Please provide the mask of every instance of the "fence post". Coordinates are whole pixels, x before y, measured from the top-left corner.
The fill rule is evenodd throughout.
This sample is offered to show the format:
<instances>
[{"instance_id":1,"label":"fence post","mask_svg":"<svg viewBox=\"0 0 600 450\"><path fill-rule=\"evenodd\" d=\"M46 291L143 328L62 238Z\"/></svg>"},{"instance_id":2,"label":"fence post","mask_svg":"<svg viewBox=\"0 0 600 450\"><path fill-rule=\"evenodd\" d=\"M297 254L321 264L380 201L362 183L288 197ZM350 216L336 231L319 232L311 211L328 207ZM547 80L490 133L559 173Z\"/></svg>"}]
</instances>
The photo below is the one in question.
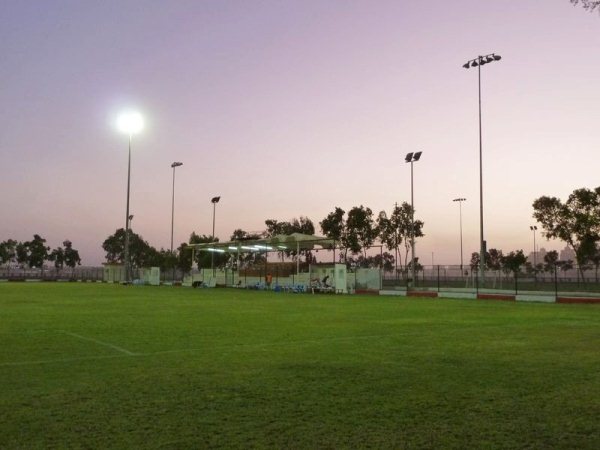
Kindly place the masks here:
<instances>
[{"instance_id":1,"label":"fence post","mask_svg":"<svg viewBox=\"0 0 600 450\"><path fill-rule=\"evenodd\" d=\"M558 296L558 279L557 274L558 268L556 262L554 265L554 271L555 297L555 302Z\"/></svg>"},{"instance_id":2,"label":"fence post","mask_svg":"<svg viewBox=\"0 0 600 450\"><path fill-rule=\"evenodd\" d=\"M518 271L516 271L514 272L515 286L515 296L517 295L518 291Z\"/></svg>"},{"instance_id":3,"label":"fence post","mask_svg":"<svg viewBox=\"0 0 600 450\"><path fill-rule=\"evenodd\" d=\"M440 267L438 264L437 269L437 290L439 294L440 288Z\"/></svg>"}]
</instances>

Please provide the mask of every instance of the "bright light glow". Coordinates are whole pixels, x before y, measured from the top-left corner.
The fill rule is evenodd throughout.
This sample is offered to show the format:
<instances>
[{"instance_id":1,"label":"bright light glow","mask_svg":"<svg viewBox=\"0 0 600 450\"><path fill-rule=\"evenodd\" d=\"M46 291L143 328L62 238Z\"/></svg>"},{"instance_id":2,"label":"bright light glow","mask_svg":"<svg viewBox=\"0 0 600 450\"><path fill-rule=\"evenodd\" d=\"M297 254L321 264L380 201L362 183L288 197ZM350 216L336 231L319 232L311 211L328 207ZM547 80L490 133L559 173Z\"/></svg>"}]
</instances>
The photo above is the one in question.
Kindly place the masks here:
<instances>
[{"instance_id":1,"label":"bright light glow","mask_svg":"<svg viewBox=\"0 0 600 450\"><path fill-rule=\"evenodd\" d=\"M241 246L242 249L251 250L255 250L255 248L254 247L246 246Z\"/></svg>"},{"instance_id":2,"label":"bright light glow","mask_svg":"<svg viewBox=\"0 0 600 450\"><path fill-rule=\"evenodd\" d=\"M137 112L128 112L122 114L118 119L117 123L119 130L130 135L139 133L143 129L144 125L143 117Z\"/></svg>"},{"instance_id":3,"label":"bright light glow","mask_svg":"<svg viewBox=\"0 0 600 450\"><path fill-rule=\"evenodd\" d=\"M225 251L226 250L214 248L208 248L207 251L212 252L224 253Z\"/></svg>"},{"instance_id":4,"label":"bright light glow","mask_svg":"<svg viewBox=\"0 0 600 450\"><path fill-rule=\"evenodd\" d=\"M276 246L280 249L285 249L288 247L281 245Z\"/></svg>"},{"instance_id":5,"label":"bright light glow","mask_svg":"<svg viewBox=\"0 0 600 450\"><path fill-rule=\"evenodd\" d=\"M238 250L238 248L233 246L229 246L228 249L233 250Z\"/></svg>"}]
</instances>

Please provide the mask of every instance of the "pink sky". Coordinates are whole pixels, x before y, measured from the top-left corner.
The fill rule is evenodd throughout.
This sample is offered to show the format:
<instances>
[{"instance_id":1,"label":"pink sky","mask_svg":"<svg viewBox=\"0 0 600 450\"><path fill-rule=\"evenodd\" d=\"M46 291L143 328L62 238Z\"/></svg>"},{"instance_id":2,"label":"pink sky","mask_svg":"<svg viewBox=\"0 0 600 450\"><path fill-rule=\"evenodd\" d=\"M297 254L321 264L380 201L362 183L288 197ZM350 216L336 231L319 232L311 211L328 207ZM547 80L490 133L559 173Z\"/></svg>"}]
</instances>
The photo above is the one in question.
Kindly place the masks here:
<instances>
[{"instance_id":1,"label":"pink sky","mask_svg":"<svg viewBox=\"0 0 600 450\"><path fill-rule=\"evenodd\" d=\"M458 205L451 199L463 196L464 255L478 250L479 218L477 71L460 67L470 58L496 51L503 59L482 69L485 229L489 248L532 250L532 201L543 194L565 197L576 188L598 186L600 43L600 16L571 5L568 0L346 1L194 1L4 2L0 23L0 104L0 212L0 239L27 240L39 232L53 247L70 238L88 266L103 262L102 240L124 224L128 140L113 126L119 111L136 107L147 119L146 129L133 142L131 198L134 230L157 248L170 246L172 161L182 161L184 166L177 169L175 243L185 242L191 232L212 233L212 196L222 195L217 210L217 236L227 240L233 229L262 230L267 218L287 220L304 214L317 223L336 207L369 206L375 212L390 211L395 202L410 201L410 170L403 157L408 151L424 151L415 168L415 215L425 221L425 237L417 243L417 254L426 263L452 264L459 263ZM537 240L540 246L559 249L565 245Z\"/></svg>"}]
</instances>

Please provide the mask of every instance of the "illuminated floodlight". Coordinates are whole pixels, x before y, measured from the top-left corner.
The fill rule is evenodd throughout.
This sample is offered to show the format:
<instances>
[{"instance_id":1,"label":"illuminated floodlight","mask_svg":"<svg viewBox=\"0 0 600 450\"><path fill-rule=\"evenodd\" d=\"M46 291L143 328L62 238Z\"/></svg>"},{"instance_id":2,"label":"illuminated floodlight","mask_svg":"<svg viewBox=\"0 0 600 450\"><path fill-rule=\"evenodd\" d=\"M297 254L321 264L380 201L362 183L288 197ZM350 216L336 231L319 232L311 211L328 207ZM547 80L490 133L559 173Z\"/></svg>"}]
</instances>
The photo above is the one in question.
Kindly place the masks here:
<instances>
[{"instance_id":1,"label":"illuminated floodlight","mask_svg":"<svg viewBox=\"0 0 600 450\"><path fill-rule=\"evenodd\" d=\"M139 133L143 129L144 125L143 118L140 113L136 112L128 112L122 114L118 119L117 123L119 130L130 135Z\"/></svg>"},{"instance_id":2,"label":"illuminated floodlight","mask_svg":"<svg viewBox=\"0 0 600 450\"><path fill-rule=\"evenodd\" d=\"M208 248L207 251L212 252L224 253L225 251L226 250L214 248Z\"/></svg>"},{"instance_id":3,"label":"illuminated floodlight","mask_svg":"<svg viewBox=\"0 0 600 450\"><path fill-rule=\"evenodd\" d=\"M255 250L255 248L254 247L246 246L241 246L242 249L249 250Z\"/></svg>"},{"instance_id":4,"label":"illuminated floodlight","mask_svg":"<svg viewBox=\"0 0 600 450\"><path fill-rule=\"evenodd\" d=\"M282 245L281 245L276 246L280 249L287 249L287 247Z\"/></svg>"},{"instance_id":5,"label":"illuminated floodlight","mask_svg":"<svg viewBox=\"0 0 600 450\"><path fill-rule=\"evenodd\" d=\"M233 250L238 250L238 247L230 246L229 245L228 249Z\"/></svg>"}]
</instances>

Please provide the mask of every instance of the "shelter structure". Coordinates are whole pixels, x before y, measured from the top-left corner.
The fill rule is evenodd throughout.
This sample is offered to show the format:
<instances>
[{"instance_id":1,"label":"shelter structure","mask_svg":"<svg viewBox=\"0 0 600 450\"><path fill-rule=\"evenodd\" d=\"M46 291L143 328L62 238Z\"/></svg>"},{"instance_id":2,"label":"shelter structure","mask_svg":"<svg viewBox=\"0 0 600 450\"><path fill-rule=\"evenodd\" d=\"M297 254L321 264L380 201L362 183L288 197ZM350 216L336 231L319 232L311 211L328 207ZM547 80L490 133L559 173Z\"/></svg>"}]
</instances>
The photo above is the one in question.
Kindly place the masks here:
<instances>
[{"instance_id":1,"label":"shelter structure","mask_svg":"<svg viewBox=\"0 0 600 450\"><path fill-rule=\"evenodd\" d=\"M321 236L298 233L293 233L288 235L277 235L260 239L238 240L223 242L218 242L194 244L187 245L193 252L192 259L193 261L196 252L202 251L233 254L254 253L261 253L295 251L297 255L304 250L313 250L321 248L333 250L333 262L335 262L335 240ZM297 265L296 269L299 273L299 259L296 260Z\"/></svg>"}]
</instances>

